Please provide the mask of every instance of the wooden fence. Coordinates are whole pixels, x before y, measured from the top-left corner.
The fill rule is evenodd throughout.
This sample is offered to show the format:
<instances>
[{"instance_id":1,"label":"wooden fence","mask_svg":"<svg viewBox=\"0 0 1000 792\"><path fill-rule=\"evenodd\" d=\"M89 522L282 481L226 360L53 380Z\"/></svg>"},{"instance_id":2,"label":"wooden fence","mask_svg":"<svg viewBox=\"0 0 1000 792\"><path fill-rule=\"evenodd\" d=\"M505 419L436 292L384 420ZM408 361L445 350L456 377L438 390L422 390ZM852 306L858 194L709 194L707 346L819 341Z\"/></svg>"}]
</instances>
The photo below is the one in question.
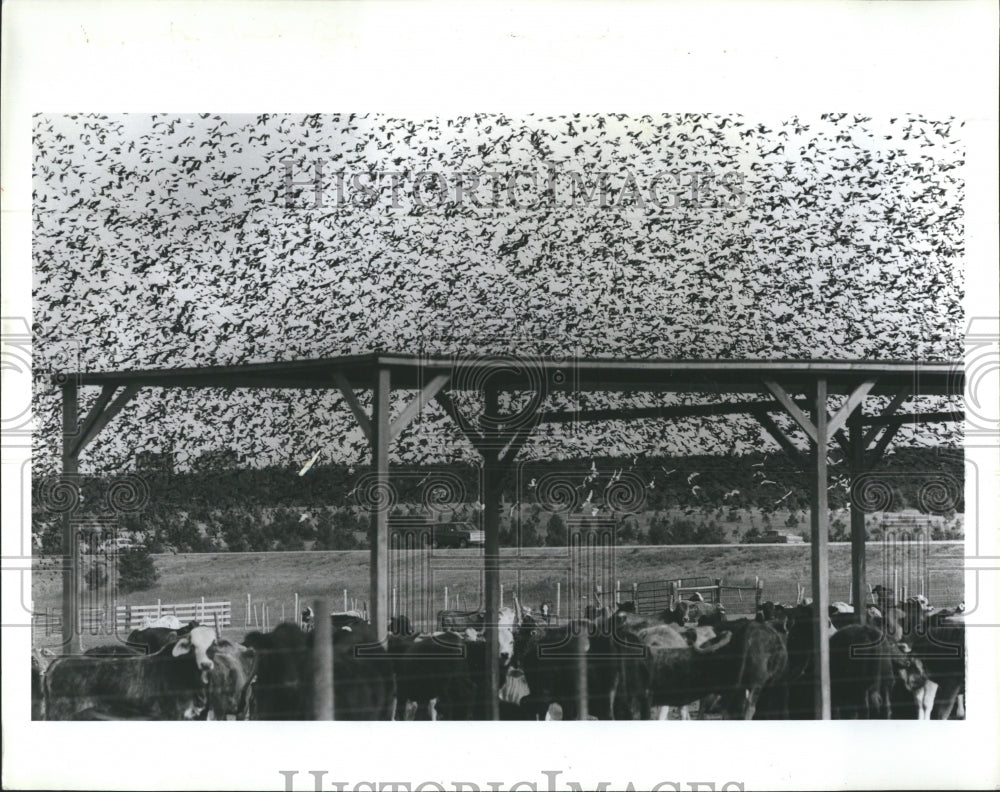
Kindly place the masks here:
<instances>
[{"instance_id":1,"label":"wooden fence","mask_svg":"<svg viewBox=\"0 0 1000 792\"><path fill-rule=\"evenodd\" d=\"M154 619L164 616L174 616L182 622L197 621L203 624L213 625L217 615L219 627L228 627L232 625L232 610L231 601L207 602L203 597L200 602L179 604L164 604L159 601L154 605L118 605L116 612L116 626L118 630L123 631L139 628L146 619Z\"/></svg>"}]
</instances>

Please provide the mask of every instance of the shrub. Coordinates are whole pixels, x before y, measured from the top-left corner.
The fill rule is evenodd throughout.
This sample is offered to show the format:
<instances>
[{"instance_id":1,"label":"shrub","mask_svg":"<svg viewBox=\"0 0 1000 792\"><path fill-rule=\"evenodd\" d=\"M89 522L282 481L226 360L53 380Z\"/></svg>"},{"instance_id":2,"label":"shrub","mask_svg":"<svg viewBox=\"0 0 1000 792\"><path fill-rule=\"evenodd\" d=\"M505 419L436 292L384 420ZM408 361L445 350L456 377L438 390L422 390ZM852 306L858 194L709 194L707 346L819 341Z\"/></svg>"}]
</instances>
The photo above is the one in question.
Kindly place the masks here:
<instances>
[{"instance_id":1,"label":"shrub","mask_svg":"<svg viewBox=\"0 0 1000 792\"><path fill-rule=\"evenodd\" d=\"M146 590L152 587L156 582L159 576L155 568L152 556L145 546L122 550L118 556L118 588L121 593L127 593Z\"/></svg>"}]
</instances>

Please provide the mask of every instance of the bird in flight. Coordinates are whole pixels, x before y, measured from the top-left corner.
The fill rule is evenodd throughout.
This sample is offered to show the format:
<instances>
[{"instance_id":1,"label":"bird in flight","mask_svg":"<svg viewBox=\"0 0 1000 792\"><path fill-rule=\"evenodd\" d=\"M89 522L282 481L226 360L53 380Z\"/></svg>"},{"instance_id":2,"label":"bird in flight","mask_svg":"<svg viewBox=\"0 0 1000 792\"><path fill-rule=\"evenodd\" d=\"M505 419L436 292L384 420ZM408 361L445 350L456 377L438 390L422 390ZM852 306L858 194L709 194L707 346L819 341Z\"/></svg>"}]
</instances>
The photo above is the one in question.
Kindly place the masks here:
<instances>
[{"instance_id":1,"label":"bird in flight","mask_svg":"<svg viewBox=\"0 0 1000 792\"><path fill-rule=\"evenodd\" d=\"M317 460L321 453L318 450L314 455L304 466L299 472L300 477L305 475L311 468Z\"/></svg>"}]
</instances>

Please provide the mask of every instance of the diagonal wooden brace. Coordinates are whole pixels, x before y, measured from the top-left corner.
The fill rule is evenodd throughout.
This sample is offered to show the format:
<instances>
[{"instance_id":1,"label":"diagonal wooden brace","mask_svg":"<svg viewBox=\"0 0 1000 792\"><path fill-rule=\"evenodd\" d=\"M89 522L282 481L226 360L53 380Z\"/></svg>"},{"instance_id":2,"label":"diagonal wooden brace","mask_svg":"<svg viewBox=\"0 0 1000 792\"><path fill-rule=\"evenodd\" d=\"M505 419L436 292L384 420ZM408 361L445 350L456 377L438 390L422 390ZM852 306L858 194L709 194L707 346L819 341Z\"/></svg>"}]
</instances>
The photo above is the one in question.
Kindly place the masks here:
<instances>
[{"instance_id":1,"label":"diagonal wooden brace","mask_svg":"<svg viewBox=\"0 0 1000 792\"><path fill-rule=\"evenodd\" d=\"M904 401L910 396L911 390L908 386L901 387L889 404L881 414L880 418L887 418L895 414ZM865 433L862 442L862 448L867 449L871 442L878 434L881 428L881 425L873 425Z\"/></svg>"},{"instance_id":2,"label":"diagonal wooden brace","mask_svg":"<svg viewBox=\"0 0 1000 792\"><path fill-rule=\"evenodd\" d=\"M755 411L753 414L762 425L772 436L797 466L804 468L807 463L806 457L801 450L797 448L774 421L766 411Z\"/></svg>"},{"instance_id":3,"label":"diagonal wooden brace","mask_svg":"<svg viewBox=\"0 0 1000 792\"><path fill-rule=\"evenodd\" d=\"M334 381L355 417L369 444L372 442L372 429L369 417L361 406L351 384L340 370L333 372Z\"/></svg>"},{"instance_id":4,"label":"diagonal wooden brace","mask_svg":"<svg viewBox=\"0 0 1000 792\"><path fill-rule=\"evenodd\" d=\"M69 454L75 458L125 406L140 390L140 386L132 385L127 387L108 405L113 393L117 390L117 386L105 386L97 401L82 424L78 438L71 444Z\"/></svg>"},{"instance_id":5,"label":"diagonal wooden brace","mask_svg":"<svg viewBox=\"0 0 1000 792\"><path fill-rule=\"evenodd\" d=\"M872 379L865 381L851 392L846 401L834 416L829 419L827 427L829 435L835 434L845 426L848 418L854 411L858 407L864 402L864 400L877 383L877 379Z\"/></svg>"},{"instance_id":6,"label":"diagonal wooden brace","mask_svg":"<svg viewBox=\"0 0 1000 792\"><path fill-rule=\"evenodd\" d=\"M814 423L789 395L780 384L773 380L765 378L763 382L779 402L787 411L814 444L817 442L817 430Z\"/></svg>"},{"instance_id":7,"label":"diagonal wooden brace","mask_svg":"<svg viewBox=\"0 0 1000 792\"><path fill-rule=\"evenodd\" d=\"M434 400L440 405L451 418L459 429L480 454L485 456L489 445L483 435L475 429L446 392L441 391L434 395Z\"/></svg>"},{"instance_id":8,"label":"diagonal wooden brace","mask_svg":"<svg viewBox=\"0 0 1000 792\"><path fill-rule=\"evenodd\" d=\"M391 423L390 430L390 442L398 436L422 410L424 406L440 392L449 381L450 375L444 374L434 377L421 391L417 397L413 399Z\"/></svg>"}]
</instances>

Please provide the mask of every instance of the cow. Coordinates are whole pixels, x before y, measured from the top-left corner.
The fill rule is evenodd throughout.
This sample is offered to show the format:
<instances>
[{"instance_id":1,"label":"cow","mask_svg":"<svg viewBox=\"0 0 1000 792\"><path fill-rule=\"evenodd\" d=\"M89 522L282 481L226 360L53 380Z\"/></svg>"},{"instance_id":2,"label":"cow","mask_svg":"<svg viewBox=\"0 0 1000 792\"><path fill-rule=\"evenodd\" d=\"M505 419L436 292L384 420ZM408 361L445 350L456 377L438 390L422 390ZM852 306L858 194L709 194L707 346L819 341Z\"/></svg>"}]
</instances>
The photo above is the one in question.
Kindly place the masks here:
<instances>
[{"instance_id":1,"label":"cow","mask_svg":"<svg viewBox=\"0 0 1000 792\"><path fill-rule=\"evenodd\" d=\"M396 717L404 720L408 702L417 704L416 718L472 719L489 717L480 705L486 700L481 688L487 669L487 643L470 627L463 636L451 630L430 635L408 636L390 636L389 649L396 675L397 691ZM517 613L509 608L501 608L497 627L501 686L515 650L514 631Z\"/></svg>"},{"instance_id":2,"label":"cow","mask_svg":"<svg viewBox=\"0 0 1000 792\"><path fill-rule=\"evenodd\" d=\"M464 632L468 628L481 632L485 629L486 613L482 610L471 611L443 610L437 613L437 625L438 631Z\"/></svg>"},{"instance_id":3,"label":"cow","mask_svg":"<svg viewBox=\"0 0 1000 792\"><path fill-rule=\"evenodd\" d=\"M964 695L965 677L965 628L963 623L946 619L929 625L924 634L914 637L911 654L922 662L930 679L939 686L930 717L936 720L948 720L960 707L960 696Z\"/></svg>"},{"instance_id":4,"label":"cow","mask_svg":"<svg viewBox=\"0 0 1000 792\"><path fill-rule=\"evenodd\" d=\"M882 631L870 625L850 624L830 636L831 707L833 718L892 718L892 690L897 681L901 682L908 692L914 693L924 687L926 676L919 660L911 657L894 642L886 640Z\"/></svg>"},{"instance_id":5,"label":"cow","mask_svg":"<svg viewBox=\"0 0 1000 792\"><path fill-rule=\"evenodd\" d=\"M256 652L256 679L250 712L252 718L260 720L311 720L313 716L313 653L316 631L304 632L295 623L280 623L271 633L251 632L244 637L243 644ZM391 664L385 651L377 642L374 628L365 621L334 631L331 637L334 667L334 717L339 720L389 720L392 715L395 686Z\"/></svg>"},{"instance_id":6,"label":"cow","mask_svg":"<svg viewBox=\"0 0 1000 792\"><path fill-rule=\"evenodd\" d=\"M242 644L255 651L257 662L257 679L250 711L253 719L285 721L311 719L311 680L305 659L308 652L307 633L292 623L282 622L269 633L251 632L244 637Z\"/></svg>"},{"instance_id":7,"label":"cow","mask_svg":"<svg viewBox=\"0 0 1000 792\"><path fill-rule=\"evenodd\" d=\"M84 656L111 657L119 657L140 656L146 654L146 652L136 647L120 644L106 644L96 647L90 648L84 652Z\"/></svg>"},{"instance_id":8,"label":"cow","mask_svg":"<svg viewBox=\"0 0 1000 792\"><path fill-rule=\"evenodd\" d=\"M397 615L390 618L388 632L391 634L404 636L413 634L414 631L410 621L406 615Z\"/></svg>"},{"instance_id":9,"label":"cow","mask_svg":"<svg viewBox=\"0 0 1000 792\"><path fill-rule=\"evenodd\" d=\"M637 631L636 636L644 649L644 673L642 678L646 687L646 700L642 710L642 717L647 718L656 710L658 719L666 719L670 707L680 707L681 719L689 719L688 705L713 693L718 689L716 669L710 658L729 643L733 635L729 631L716 636L713 628L705 627L688 630L680 629L674 624L651 625Z\"/></svg>"},{"instance_id":10,"label":"cow","mask_svg":"<svg viewBox=\"0 0 1000 792\"><path fill-rule=\"evenodd\" d=\"M619 620L600 620L596 623L581 621L557 627L550 627L525 620L518 629L516 644L516 664L522 669L530 692L519 700L527 719L550 719L554 710L569 719L576 719L578 706L577 695L578 658L581 650L586 653L587 701L588 714L599 719L634 719L648 716L647 687L645 680L644 650L636 635Z\"/></svg>"},{"instance_id":11,"label":"cow","mask_svg":"<svg viewBox=\"0 0 1000 792\"><path fill-rule=\"evenodd\" d=\"M128 637L126 643L143 651L147 654L155 654L166 646L174 643L188 634L200 624L196 621L191 621L186 625L176 628L154 626L133 630Z\"/></svg>"},{"instance_id":12,"label":"cow","mask_svg":"<svg viewBox=\"0 0 1000 792\"><path fill-rule=\"evenodd\" d=\"M440 632L431 635L415 636L410 638L391 636L388 644L396 676L396 717L401 720L406 719L408 703L416 704L415 717L419 720L463 720L482 719L489 716L483 710L484 696L481 692L486 670L487 642L471 635L464 636L454 632Z\"/></svg>"},{"instance_id":13,"label":"cow","mask_svg":"<svg viewBox=\"0 0 1000 792\"><path fill-rule=\"evenodd\" d=\"M783 619L764 621L746 619L727 623L725 628L731 632L732 639L713 659L716 693L722 695L724 706L729 716L749 720L754 719L762 694L768 692L768 715L786 717L787 707L785 682L789 667L787 621Z\"/></svg>"},{"instance_id":14,"label":"cow","mask_svg":"<svg viewBox=\"0 0 1000 792\"><path fill-rule=\"evenodd\" d=\"M214 664L208 675L207 707L203 716L208 720L245 720L249 718L254 684L256 677L256 654L254 650L224 639L217 639L212 657Z\"/></svg>"},{"instance_id":15,"label":"cow","mask_svg":"<svg viewBox=\"0 0 1000 792\"><path fill-rule=\"evenodd\" d=\"M157 720L194 719L204 712L209 675L214 663L210 655L214 652L215 634L211 629L199 626L192 629L189 634L152 655L128 657L65 656L54 660L45 673L44 691L47 720L72 720L81 713L94 712L109 714L111 718L136 717Z\"/></svg>"}]
</instances>

